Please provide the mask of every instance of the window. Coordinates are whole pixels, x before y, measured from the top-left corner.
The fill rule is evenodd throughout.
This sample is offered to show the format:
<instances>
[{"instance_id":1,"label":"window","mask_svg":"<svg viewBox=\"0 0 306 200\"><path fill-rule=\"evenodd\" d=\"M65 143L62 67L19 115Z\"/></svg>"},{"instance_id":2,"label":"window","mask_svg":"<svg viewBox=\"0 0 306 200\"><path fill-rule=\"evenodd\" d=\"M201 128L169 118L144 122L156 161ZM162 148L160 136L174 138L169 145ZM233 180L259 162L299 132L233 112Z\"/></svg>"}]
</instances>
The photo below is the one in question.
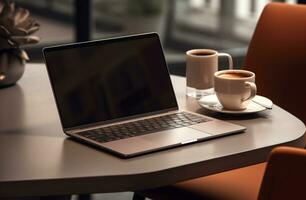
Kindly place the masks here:
<instances>
[{"instance_id":1,"label":"window","mask_svg":"<svg viewBox=\"0 0 306 200\"><path fill-rule=\"evenodd\" d=\"M40 52L41 47L52 44L67 43L79 40L97 39L146 32L159 32L165 51L167 60L170 65L174 63L184 64L184 54L186 50L194 48L210 48L230 52L237 49L242 49L239 54L243 55L252 35L259 16L264 6L271 1L267 0L85 0L43 0L39 1L23 0L16 0L16 3L29 9L33 16L38 20L41 25L41 30L36 34L41 37L41 42L34 47L34 51L30 46L30 58L36 52ZM284 0L284 2L291 3L296 3L296 0Z\"/></svg>"}]
</instances>

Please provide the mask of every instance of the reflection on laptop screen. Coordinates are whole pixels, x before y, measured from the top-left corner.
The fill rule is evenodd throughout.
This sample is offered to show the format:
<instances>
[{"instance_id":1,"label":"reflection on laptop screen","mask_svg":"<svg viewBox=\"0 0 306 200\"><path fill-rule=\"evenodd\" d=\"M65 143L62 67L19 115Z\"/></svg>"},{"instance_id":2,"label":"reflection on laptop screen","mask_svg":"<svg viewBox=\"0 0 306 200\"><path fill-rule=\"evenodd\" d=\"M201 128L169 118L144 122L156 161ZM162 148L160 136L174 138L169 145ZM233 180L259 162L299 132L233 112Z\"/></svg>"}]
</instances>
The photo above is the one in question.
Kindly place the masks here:
<instances>
[{"instance_id":1,"label":"reflection on laptop screen","mask_svg":"<svg viewBox=\"0 0 306 200\"><path fill-rule=\"evenodd\" d=\"M51 47L44 50L47 65L50 79L56 99L63 127L68 128L139 114L163 110L177 107L176 101L161 47L157 34L149 34L138 37L128 37L63 46Z\"/></svg>"}]
</instances>

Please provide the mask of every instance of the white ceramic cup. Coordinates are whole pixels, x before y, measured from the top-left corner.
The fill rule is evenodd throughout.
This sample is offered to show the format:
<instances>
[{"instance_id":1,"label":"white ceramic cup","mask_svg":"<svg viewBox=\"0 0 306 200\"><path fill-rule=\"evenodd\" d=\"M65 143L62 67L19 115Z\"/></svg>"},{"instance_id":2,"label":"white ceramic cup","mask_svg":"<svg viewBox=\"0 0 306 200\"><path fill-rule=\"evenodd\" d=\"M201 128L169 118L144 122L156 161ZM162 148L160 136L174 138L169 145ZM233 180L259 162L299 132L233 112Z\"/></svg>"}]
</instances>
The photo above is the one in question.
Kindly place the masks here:
<instances>
[{"instance_id":1,"label":"white ceramic cup","mask_svg":"<svg viewBox=\"0 0 306 200\"><path fill-rule=\"evenodd\" d=\"M251 99L255 97L257 90L255 83L255 74L252 72L244 70L224 70L214 73L214 86L215 92L220 102L225 109L232 110L241 110L246 109L248 104L250 103Z\"/></svg>"},{"instance_id":2,"label":"white ceramic cup","mask_svg":"<svg viewBox=\"0 0 306 200\"><path fill-rule=\"evenodd\" d=\"M228 58L229 69L232 69L233 65L232 57L226 53L218 53L217 51L209 49L194 49L186 52L186 95L189 96L199 98L202 96L214 93L214 73L218 71L218 59L220 56L224 56Z\"/></svg>"}]
</instances>

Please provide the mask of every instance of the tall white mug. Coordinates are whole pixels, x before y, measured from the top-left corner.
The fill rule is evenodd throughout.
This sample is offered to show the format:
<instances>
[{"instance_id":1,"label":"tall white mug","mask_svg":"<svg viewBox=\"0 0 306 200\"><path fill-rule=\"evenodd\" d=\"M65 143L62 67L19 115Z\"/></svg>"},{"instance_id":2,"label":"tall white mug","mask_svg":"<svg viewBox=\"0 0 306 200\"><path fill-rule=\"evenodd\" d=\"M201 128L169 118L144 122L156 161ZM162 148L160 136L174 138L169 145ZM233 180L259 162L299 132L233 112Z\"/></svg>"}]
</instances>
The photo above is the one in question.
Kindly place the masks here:
<instances>
[{"instance_id":1,"label":"tall white mug","mask_svg":"<svg viewBox=\"0 0 306 200\"><path fill-rule=\"evenodd\" d=\"M209 49L194 49L186 52L186 95L191 97L200 98L205 95L214 94L214 73L218 71L218 57L224 56L228 58L229 69L233 69L233 63L232 58L229 54L225 53L218 53L217 51Z\"/></svg>"}]
</instances>

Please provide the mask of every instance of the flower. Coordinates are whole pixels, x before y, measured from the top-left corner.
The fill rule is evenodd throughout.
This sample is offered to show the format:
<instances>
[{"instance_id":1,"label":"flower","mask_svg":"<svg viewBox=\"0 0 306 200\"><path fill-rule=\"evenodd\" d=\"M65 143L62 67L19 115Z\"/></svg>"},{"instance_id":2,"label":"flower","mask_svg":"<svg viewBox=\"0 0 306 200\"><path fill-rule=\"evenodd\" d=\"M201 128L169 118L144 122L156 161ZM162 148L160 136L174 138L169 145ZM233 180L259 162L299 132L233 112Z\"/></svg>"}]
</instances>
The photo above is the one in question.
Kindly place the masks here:
<instances>
[{"instance_id":1,"label":"flower","mask_svg":"<svg viewBox=\"0 0 306 200\"><path fill-rule=\"evenodd\" d=\"M0 0L0 49L3 50L14 48L18 48L22 45L29 44L33 44L39 42L39 37L30 35L39 30L40 25L34 19L30 17L30 14L28 10L14 5L15 3L4 0ZM25 51L21 50L19 54L20 58L25 59L23 60L28 60L28 57Z\"/></svg>"}]
</instances>

